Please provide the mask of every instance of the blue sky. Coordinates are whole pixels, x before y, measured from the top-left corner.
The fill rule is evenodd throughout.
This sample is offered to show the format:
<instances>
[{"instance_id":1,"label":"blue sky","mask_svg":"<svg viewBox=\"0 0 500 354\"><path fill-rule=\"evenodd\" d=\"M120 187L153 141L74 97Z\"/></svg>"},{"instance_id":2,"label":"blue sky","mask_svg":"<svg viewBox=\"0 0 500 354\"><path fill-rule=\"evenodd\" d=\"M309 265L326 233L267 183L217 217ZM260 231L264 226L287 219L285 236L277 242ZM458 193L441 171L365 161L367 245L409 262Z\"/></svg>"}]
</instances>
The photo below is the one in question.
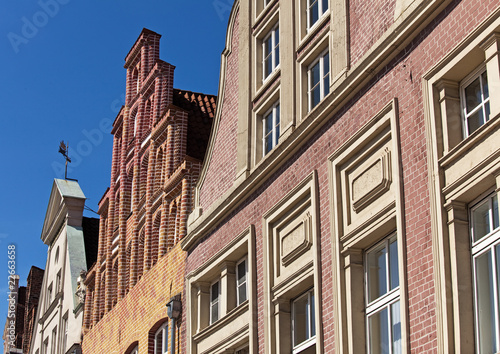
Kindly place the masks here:
<instances>
[{"instance_id":1,"label":"blue sky","mask_svg":"<svg viewBox=\"0 0 500 354\"><path fill-rule=\"evenodd\" d=\"M97 204L109 184L112 141L109 128L124 101L125 79L124 58L144 27L148 28L162 35L160 58L176 66L174 87L217 95L220 66L220 56L224 47L231 0L182 1L154 0L133 1L127 0L84 1L78 0L3 0L0 5L0 101L1 105L0 148L0 268L0 295L3 300L7 297L7 246L14 243L17 249L16 266L23 286L32 264L45 269L47 249L40 238L49 197L54 178L64 178L63 157L57 152L60 140L68 141L72 160L67 177L78 179L87 199L87 206L97 211ZM1 301L0 306L0 325L3 330L8 301ZM87 211L86 216L97 216Z\"/></svg>"}]
</instances>

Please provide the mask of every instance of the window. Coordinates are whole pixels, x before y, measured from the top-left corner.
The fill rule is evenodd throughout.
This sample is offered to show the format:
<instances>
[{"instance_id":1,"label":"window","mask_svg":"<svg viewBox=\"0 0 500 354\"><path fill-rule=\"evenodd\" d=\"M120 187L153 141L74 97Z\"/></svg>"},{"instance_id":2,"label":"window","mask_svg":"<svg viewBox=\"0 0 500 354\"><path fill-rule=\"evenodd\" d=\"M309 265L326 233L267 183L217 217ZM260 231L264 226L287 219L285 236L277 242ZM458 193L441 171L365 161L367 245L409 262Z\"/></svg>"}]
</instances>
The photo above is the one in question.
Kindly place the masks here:
<instances>
[{"instance_id":1,"label":"window","mask_svg":"<svg viewBox=\"0 0 500 354\"><path fill-rule=\"evenodd\" d=\"M328 50L323 53L320 56L309 68L308 73L308 103L309 111L313 109L329 92L329 54Z\"/></svg>"},{"instance_id":2,"label":"window","mask_svg":"<svg viewBox=\"0 0 500 354\"><path fill-rule=\"evenodd\" d=\"M51 304L52 298L52 294L53 286L51 282L47 290L46 297L45 310L47 311Z\"/></svg>"},{"instance_id":3,"label":"window","mask_svg":"<svg viewBox=\"0 0 500 354\"><path fill-rule=\"evenodd\" d=\"M61 353L65 353L66 351L67 340L68 334L68 315L67 312L63 318L63 322L62 325L63 331L62 335L63 335L61 347L60 351Z\"/></svg>"},{"instance_id":4,"label":"window","mask_svg":"<svg viewBox=\"0 0 500 354\"><path fill-rule=\"evenodd\" d=\"M56 276L56 293L60 292L61 290L62 292L61 285L61 270L59 270Z\"/></svg>"},{"instance_id":5,"label":"window","mask_svg":"<svg viewBox=\"0 0 500 354\"><path fill-rule=\"evenodd\" d=\"M292 329L293 349L293 353L303 352L307 348L315 344L315 337L316 333L315 322L314 295L314 290L310 290L305 294L293 301L292 306Z\"/></svg>"},{"instance_id":6,"label":"window","mask_svg":"<svg viewBox=\"0 0 500 354\"><path fill-rule=\"evenodd\" d=\"M168 352L168 322L166 322L159 328L155 335L154 346L154 354L164 354Z\"/></svg>"},{"instance_id":7,"label":"window","mask_svg":"<svg viewBox=\"0 0 500 354\"><path fill-rule=\"evenodd\" d=\"M271 31L264 39L262 43L263 51L263 80L270 76L270 75L279 65L279 25L276 25Z\"/></svg>"},{"instance_id":8,"label":"window","mask_svg":"<svg viewBox=\"0 0 500 354\"><path fill-rule=\"evenodd\" d=\"M57 328L58 327L54 328L52 332L51 343L51 354L56 354L57 340Z\"/></svg>"},{"instance_id":9,"label":"window","mask_svg":"<svg viewBox=\"0 0 500 354\"><path fill-rule=\"evenodd\" d=\"M245 258L238 263L236 267L237 277L236 283L237 291L237 305L239 305L246 301L248 297L247 296L247 259Z\"/></svg>"},{"instance_id":10,"label":"window","mask_svg":"<svg viewBox=\"0 0 500 354\"><path fill-rule=\"evenodd\" d=\"M211 285L210 292L210 324L214 323L215 322L219 319L219 309L220 287L220 283L221 282L217 281Z\"/></svg>"},{"instance_id":11,"label":"window","mask_svg":"<svg viewBox=\"0 0 500 354\"><path fill-rule=\"evenodd\" d=\"M133 349L132 350L129 354L138 354L139 353L138 350L138 346L137 346Z\"/></svg>"},{"instance_id":12,"label":"window","mask_svg":"<svg viewBox=\"0 0 500 354\"><path fill-rule=\"evenodd\" d=\"M396 235L394 235L375 246L365 253L365 288L368 353L401 353L402 348L401 343L401 325L399 291L399 281L397 239Z\"/></svg>"},{"instance_id":13,"label":"window","mask_svg":"<svg viewBox=\"0 0 500 354\"><path fill-rule=\"evenodd\" d=\"M271 109L264 114L263 121L263 157L270 151L278 144L280 132L280 107L279 103L275 103Z\"/></svg>"},{"instance_id":14,"label":"window","mask_svg":"<svg viewBox=\"0 0 500 354\"><path fill-rule=\"evenodd\" d=\"M490 102L487 78L487 74L484 65L480 70L466 80L464 82L461 86L462 109L464 121L464 130L465 137L470 135L489 120L490 112Z\"/></svg>"},{"instance_id":15,"label":"window","mask_svg":"<svg viewBox=\"0 0 500 354\"><path fill-rule=\"evenodd\" d=\"M48 354L48 348L49 342L49 338L47 337L44 341L42 347L42 354Z\"/></svg>"},{"instance_id":16,"label":"window","mask_svg":"<svg viewBox=\"0 0 500 354\"><path fill-rule=\"evenodd\" d=\"M470 223L472 243L472 247L475 305L475 324L477 352L484 353L491 353L500 351L500 312L499 308L500 274L500 231L498 233L499 223L498 198L495 193L482 200L470 209Z\"/></svg>"},{"instance_id":17,"label":"window","mask_svg":"<svg viewBox=\"0 0 500 354\"><path fill-rule=\"evenodd\" d=\"M309 29L316 24L319 19L324 14L325 14L328 9L328 0L307 0L307 28Z\"/></svg>"}]
</instances>

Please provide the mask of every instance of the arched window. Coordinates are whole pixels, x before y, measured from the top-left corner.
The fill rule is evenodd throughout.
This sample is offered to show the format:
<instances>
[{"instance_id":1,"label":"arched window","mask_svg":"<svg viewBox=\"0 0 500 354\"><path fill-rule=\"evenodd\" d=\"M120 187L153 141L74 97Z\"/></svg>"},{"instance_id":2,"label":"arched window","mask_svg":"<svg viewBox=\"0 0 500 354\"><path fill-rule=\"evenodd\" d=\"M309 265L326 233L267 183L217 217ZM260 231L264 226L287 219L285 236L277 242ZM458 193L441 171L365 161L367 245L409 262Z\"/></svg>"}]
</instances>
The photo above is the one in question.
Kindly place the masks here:
<instances>
[{"instance_id":1,"label":"arched window","mask_svg":"<svg viewBox=\"0 0 500 354\"><path fill-rule=\"evenodd\" d=\"M160 328L156 331L154 339L154 354L167 354L168 350L168 322L163 323Z\"/></svg>"}]
</instances>

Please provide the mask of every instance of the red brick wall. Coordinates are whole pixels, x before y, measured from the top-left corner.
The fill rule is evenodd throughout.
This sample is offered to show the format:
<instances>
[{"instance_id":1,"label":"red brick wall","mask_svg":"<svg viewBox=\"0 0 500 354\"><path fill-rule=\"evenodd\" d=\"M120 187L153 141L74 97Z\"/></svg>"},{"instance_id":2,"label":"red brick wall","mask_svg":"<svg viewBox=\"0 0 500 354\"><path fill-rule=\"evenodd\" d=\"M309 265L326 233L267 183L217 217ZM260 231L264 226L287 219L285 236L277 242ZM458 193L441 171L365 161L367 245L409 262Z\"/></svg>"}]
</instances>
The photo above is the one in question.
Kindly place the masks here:
<instances>
[{"instance_id":1,"label":"red brick wall","mask_svg":"<svg viewBox=\"0 0 500 354\"><path fill-rule=\"evenodd\" d=\"M417 353L437 351L436 314L429 194L422 83L422 75L441 59L462 39L499 5L497 0L457 0L452 3L432 22L390 63L384 68L337 114L329 119L323 127L261 187L246 201L242 201L239 207L211 233L206 236L188 256L186 269L188 273L200 266L250 224L255 224L256 239L257 289L258 309L264 309L262 215L269 209L313 170L318 172L322 276L322 296L323 300L322 317L325 353L333 352L334 335L332 267L330 214L327 158L395 96L399 103L399 111L404 207L407 266L409 330L411 351ZM236 133L236 115L225 104L208 174L200 192L202 208L206 208L231 185L227 179L230 174L224 166L234 166L235 158L233 150ZM352 60L354 64L392 22L394 2L356 0L351 3L351 31ZM264 314L260 311L258 317L259 352L264 352ZM226 97L234 91L233 85L237 81L227 78ZM228 73L235 73L237 62L229 60Z\"/></svg>"},{"instance_id":2,"label":"red brick wall","mask_svg":"<svg viewBox=\"0 0 500 354\"><path fill-rule=\"evenodd\" d=\"M349 26L351 46L351 65L355 64L387 30L394 23L394 12L396 4L396 0L351 0L349 3Z\"/></svg>"},{"instance_id":3,"label":"red brick wall","mask_svg":"<svg viewBox=\"0 0 500 354\"><path fill-rule=\"evenodd\" d=\"M236 172L237 135L238 105L238 62L239 40L237 33L239 29L239 12L236 17L233 29L233 34L235 34L231 40L231 53L227 59L227 63L225 89L224 97L218 98L224 101L217 107L222 110L219 126L223 129L219 130L213 144L213 154L210 160L200 196L200 206L206 211L213 202L222 195L224 191L231 187L234 181Z\"/></svg>"}]
</instances>

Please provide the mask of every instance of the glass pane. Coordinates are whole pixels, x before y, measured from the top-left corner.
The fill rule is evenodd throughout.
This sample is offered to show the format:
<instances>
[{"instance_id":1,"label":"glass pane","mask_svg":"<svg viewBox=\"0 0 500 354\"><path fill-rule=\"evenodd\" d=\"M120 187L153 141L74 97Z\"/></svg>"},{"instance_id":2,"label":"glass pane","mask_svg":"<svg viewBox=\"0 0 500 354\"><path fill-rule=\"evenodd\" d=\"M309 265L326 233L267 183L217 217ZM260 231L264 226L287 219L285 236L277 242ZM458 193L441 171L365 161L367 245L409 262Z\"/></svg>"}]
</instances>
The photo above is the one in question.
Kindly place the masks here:
<instances>
[{"instance_id":1,"label":"glass pane","mask_svg":"<svg viewBox=\"0 0 500 354\"><path fill-rule=\"evenodd\" d=\"M386 255L387 251L385 247L383 246L380 248L372 251L368 253L367 259L368 287L368 299L370 303L374 300L387 293L387 282Z\"/></svg>"},{"instance_id":2,"label":"glass pane","mask_svg":"<svg viewBox=\"0 0 500 354\"><path fill-rule=\"evenodd\" d=\"M276 145L279 141L280 131L280 106L278 105L275 110L275 125L276 123L275 130L275 143Z\"/></svg>"},{"instance_id":3,"label":"glass pane","mask_svg":"<svg viewBox=\"0 0 500 354\"><path fill-rule=\"evenodd\" d=\"M246 283L241 285L238 288L238 304L240 304L247 300L247 294L246 287Z\"/></svg>"},{"instance_id":4,"label":"glass pane","mask_svg":"<svg viewBox=\"0 0 500 354\"><path fill-rule=\"evenodd\" d=\"M265 133L263 134L268 135L273 129L273 112L271 111L265 118Z\"/></svg>"},{"instance_id":5,"label":"glass pane","mask_svg":"<svg viewBox=\"0 0 500 354\"><path fill-rule=\"evenodd\" d=\"M212 285L211 302L212 300L212 302L217 300L218 299L219 291L219 283L217 282Z\"/></svg>"},{"instance_id":6,"label":"glass pane","mask_svg":"<svg viewBox=\"0 0 500 354\"><path fill-rule=\"evenodd\" d=\"M162 330L158 332L155 339L155 354L163 354L162 350L163 336L163 332Z\"/></svg>"},{"instance_id":7,"label":"glass pane","mask_svg":"<svg viewBox=\"0 0 500 354\"><path fill-rule=\"evenodd\" d=\"M242 261L242 262L238 264L238 284L241 284L245 282L246 280L246 261Z\"/></svg>"},{"instance_id":8,"label":"glass pane","mask_svg":"<svg viewBox=\"0 0 500 354\"><path fill-rule=\"evenodd\" d=\"M370 353L373 354L389 353L389 330L388 309L384 307L384 309L373 315L369 317L369 323Z\"/></svg>"},{"instance_id":9,"label":"glass pane","mask_svg":"<svg viewBox=\"0 0 500 354\"><path fill-rule=\"evenodd\" d=\"M481 255L475 259L476 292L477 290L476 308L478 321L477 325L477 329L479 336L479 341L478 346L481 353L492 353L496 351L496 331L494 311L493 279L492 268L491 250L490 251Z\"/></svg>"},{"instance_id":10,"label":"glass pane","mask_svg":"<svg viewBox=\"0 0 500 354\"><path fill-rule=\"evenodd\" d=\"M480 109L471 115L467 118L468 134L470 135L474 132L480 127L484 124L483 115L483 111L484 110Z\"/></svg>"},{"instance_id":11,"label":"glass pane","mask_svg":"<svg viewBox=\"0 0 500 354\"><path fill-rule=\"evenodd\" d=\"M311 337L315 336L316 333L315 328L315 307L314 296L314 292L312 292L310 298L310 316L311 332L309 337L311 338Z\"/></svg>"},{"instance_id":12,"label":"glass pane","mask_svg":"<svg viewBox=\"0 0 500 354\"><path fill-rule=\"evenodd\" d=\"M264 154L266 154L270 151L272 150L273 146L272 139L272 135L269 135L265 137L264 146Z\"/></svg>"},{"instance_id":13,"label":"glass pane","mask_svg":"<svg viewBox=\"0 0 500 354\"><path fill-rule=\"evenodd\" d=\"M485 107L485 121L488 121L489 120L490 112L490 106L489 102L490 101L486 102Z\"/></svg>"},{"instance_id":14,"label":"glass pane","mask_svg":"<svg viewBox=\"0 0 500 354\"><path fill-rule=\"evenodd\" d=\"M465 89L466 109L467 113L469 113L475 109L482 101L480 82L479 78L477 78L468 86Z\"/></svg>"},{"instance_id":15,"label":"glass pane","mask_svg":"<svg viewBox=\"0 0 500 354\"><path fill-rule=\"evenodd\" d=\"M399 354L402 352L401 331L400 303L399 300L391 305L391 318L392 352L394 354Z\"/></svg>"},{"instance_id":16,"label":"glass pane","mask_svg":"<svg viewBox=\"0 0 500 354\"><path fill-rule=\"evenodd\" d=\"M327 0L322 0L322 14L324 14L328 9L328 5L329 1Z\"/></svg>"},{"instance_id":17,"label":"glass pane","mask_svg":"<svg viewBox=\"0 0 500 354\"><path fill-rule=\"evenodd\" d=\"M323 75L327 75L325 74L329 73L329 53L326 53L323 58L323 66L324 70L323 71Z\"/></svg>"},{"instance_id":18,"label":"glass pane","mask_svg":"<svg viewBox=\"0 0 500 354\"><path fill-rule=\"evenodd\" d=\"M499 216L498 203L498 199L497 195L494 195L492 199L493 209L493 228L495 229L499 227Z\"/></svg>"},{"instance_id":19,"label":"glass pane","mask_svg":"<svg viewBox=\"0 0 500 354\"><path fill-rule=\"evenodd\" d=\"M474 242L479 240L486 235L491 232L490 217L490 212L489 199L483 201L479 206L474 209L472 213L473 224L473 228Z\"/></svg>"},{"instance_id":20,"label":"glass pane","mask_svg":"<svg viewBox=\"0 0 500 354\"><path fill-rule=\"evenodd\" d=\"M398 258L397 239L394 239L390 244L390 248L389 252L390 258L389 260L390 264L390 289L392 290L399 286L399 275L398 262Z\"/></svg>"},{"instance_id":21,"label":"glass pane","mask_svg":"<svg viewBox=\"0 0 500 354\"><path fill-rule=\"evenodd\" d=\"M272 56L270 55L266 57L264 61L264 77L268 77L272 72L273 69L272 64Z\"/></svg>"},{"instance_id":22,"label":"glass pane","mask_svg":"<svg viewBox=\"0 0 500 354\"><path fill-rule=\"evenodd\" d=\"M489 93L487 77L487 72L485 71L481 76L482 82L482 86L484 99L486 99L489 97Z\"/></svg>"},{"instance_id":23,"label":"glass pane","mask_svg":"<svg viewBox=\"0 0 500 354\"><path fill-rule=\"evenodd\" d=\"M309 328L308 324L307 311L307 299L308 301L307 295L293 302L293 332L294 346L298 345L308 339L307 335Z\"/></svg>"},{"instance_id":24,"label":"glass pane","mask_svg":"<svg viewBox=\"0 0 500 354\"><path fill-rule=\"evenodd\" d=\"M167 326L163 329L164 333L164 337L163 346L164 353L161 354L166 354L168 351L168 326Z\"/></svg>"},{"instance_id":25,"label":"glass pane","mask_svg":"<svg viewBox=\"0 0 500 354\"><path fill-rule=\"evenodd\" d=\"M273 69L277 67L278 66L280 62L279 53L279 45L277 45L275 49L275 64L273 68Z\"/></svg>"},{"instance_id":26,"label":"glass pane","mask_svg":"<svg viewBox=\"0 0 500 354\"><path fill-rule=\"evenodd\" d=\"M320 65L318 61L310 70L310 86L311 88L318 84L320 80Z\"/></svg>"},{"instance_id":27,"label":"glass pane","mask_svg":"<svg viewBox=\"0 0 500 354\"><path fill-rule=\"evenodd\" d=\"M319 11L318 7L319 7L318 1L314 1L312 5L310 6L309 11L309 22L310 26L313 26L317 21L319 17Z\"/></svg>"},{"instance_id":28,"label":"glass pane","mask_svg":"<svg viewBox=\"0 0 500 354\"><path fill-rule=\"evenodd\" d=\"M218 303L216 303L211 305L211 323L212 323L218 320Z\"/></svg>"},{"instance_id":29,"label":"glass pane","mask_svg":"<svg viewBox=\"0 0 500 354\"><path fill-rule=\"evenodd\" d=\"M324 84L323 82L324 88L324 96L328 95L329 91L329 84L330 86L329 79L329 74L327 74L324 78Z\"/></svg>"}]
</instances>

